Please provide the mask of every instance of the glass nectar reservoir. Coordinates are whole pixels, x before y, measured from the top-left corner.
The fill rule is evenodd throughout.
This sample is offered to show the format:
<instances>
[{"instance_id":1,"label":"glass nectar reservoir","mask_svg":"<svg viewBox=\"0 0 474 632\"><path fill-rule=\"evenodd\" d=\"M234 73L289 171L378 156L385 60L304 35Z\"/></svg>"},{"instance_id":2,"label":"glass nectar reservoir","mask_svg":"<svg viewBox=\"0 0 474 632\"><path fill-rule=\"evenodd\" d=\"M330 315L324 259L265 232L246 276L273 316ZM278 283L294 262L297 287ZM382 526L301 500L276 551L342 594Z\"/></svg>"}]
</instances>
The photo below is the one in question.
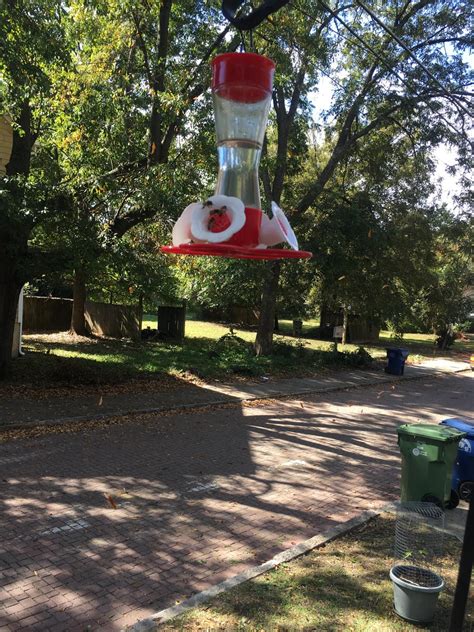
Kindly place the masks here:
<instances>
[{"instance_id":1,"label":"glass nectar reservoir","mask_svg":"<svg viewBox=\"0 0 474 632\"><path fill-rule=\"evenodd\" d=\"M272 89L275 66L273 61L263 56L252 53L228 53L217 56L212 63L213 76L212 84L219 169L215 193L240 198L247 208L261 209L258 170L271 101Z\"/></svg>"}]
</instances>

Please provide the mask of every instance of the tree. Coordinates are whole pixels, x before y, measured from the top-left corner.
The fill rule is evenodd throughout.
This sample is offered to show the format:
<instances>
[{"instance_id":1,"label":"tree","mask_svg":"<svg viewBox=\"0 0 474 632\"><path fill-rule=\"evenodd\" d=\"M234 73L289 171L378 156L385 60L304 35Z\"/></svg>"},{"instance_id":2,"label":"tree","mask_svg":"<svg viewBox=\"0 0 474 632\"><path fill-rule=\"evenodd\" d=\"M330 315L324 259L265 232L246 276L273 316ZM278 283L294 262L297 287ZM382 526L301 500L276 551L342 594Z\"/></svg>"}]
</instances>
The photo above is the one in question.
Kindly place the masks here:
<instances>
[{"instance_id":1,"label":"tree","mask_svg":"<svg viewBox=\"0 0 474 632\"><path fill-rule=\"evenodd\" d=\"M20 285L54 260L46 228L47 219L58 213L71 226L86 227L70 255L82 290L94 263L132 228L157 217L164 222L176 216L188 198L194 199L210 187L212 125L205 88L209 85L208 59L217 51L235 49L240 39L223 20L217 3L164 0L158 3L72 0L60 6L47 0L33 4L24 0L18 3L6 2L0 7L0 48L2 108L13 113L15 137L12 158L1 187L0 262L0 327L7 332L0 348L0 375L5 373L9 360L15 307ZM271 198L283 204L309 241L315 239L310 228L327 185L343 177L348 164L375 133L382 143L395 138L394 130L419 149L445 141L455 144L464 167L469 159L465 117L469 95L465 86L470 82L462 54L469 42L467 1L447 4L434 0L428 2L386 3L378 12L385 23L410 46L445 88L425 74L407 53L357 5L339 4L332 10L317 3L292 4L271 17L254 36L259 51L272 57L279 63L274 95L274 114L268 135L262 175L267 206ZM314 164L305 163L304 179L300 171L306 157L315 156L308 140L310 104L307 96L322 72L329 72L338 85ZM255 346L260 354L270 352L280 265L269 265L263 293L262 319ZM332 205L335 214L341 207L358 208L356 193L373 196L361 181L347 197ZM372 49L341 28L340 18L348 22ZM69 239L67 233L57 241L59 257ZM195 151L198 147L207 147L204 157ZM377 186L385 186L382 173Z\"/></svg>"},{"instance_id":2,"label":"tree","mask_svg":"<svg viewBox=\"0 0 474 632\"><path fill-rule=\"evenodd\" d=\"M104 234L121 237L132 227L159 214L167 218L176 214L176 196L186 170L177 171L176 162L187 165L187 137L195 133L185 118L190 109L199 109L196 99L202 94L207 83L209 57L223 42L228 30L215 7L191 2L119 2L108 0L91 3L80 0L61 5L46 0L42 2L4 3L0 10L1 65L4 107L12 112L14 120L14 145L1 200L0 250L1 254L0 327L6 334L1 343L0 376L5 374L9 364L15 311L19 289L40 267L28 242L33 230L40 236L40 225L51 211L74 217L83 246L72 251L76 272L76 330L83 329L82 304L84 300L88 267L107 244ZM44 151L39 152L42 160L32 166L33 148L38 138ZM47 238L38 248L38 256L45 262L48 246ZM53 170L58 178L53 184L46 174ZM85 233L79 229L84 225L95 229ZM66 201L66 211L61 207L60 200Z\"/></svg>"},{"instance_id":3,"label":"tree","mask_svg":"<svg viewBox=\"0 0 474 632\"><path fill-rule=\"evenodd\" d=\"M294 154L303 153L306 148L305 133L307 129L311 110L307 98L309 91L314 87L318 74L317 60L327 64L328 54L328 43L323 34L332 18L321 19L318 25L291 13L280 13L272 22L272 29L265 38L264 52L275 60L278 68L273 95L274 116L272 122L274 127L268 133L265 146L266 155L262 167L262 177L268 208L271 200L281 205L288 178L295 174L295 160L291 160L290 150L295 149ZM255 342L256 355L266 355L271 352L273 332L275 321L277 294L281 268L279 260L267 264L265 270L261 302L259 325Z\"/></svg>"},{"instance_id":4,"label":"tree","mask_svg":"<svg viewBox=\"0 0 474 632\"><path fill-rule=\"evenodd\" d=\"M438 336L437 344L442 350L454 342L453 325L464 321L472 308L472 301L465 296L465 289L472 284L474 276L473 263L474 235L474 224L472 217L460 215L456 217L441 209L434 218L434 244L432 265L427 271L425 282L416 295L411 297L411 319Z\"/></svg>"},{"instance_id":5,"label":"tree","mask_svg":"<svg viewBox=\"0 0 474 632\"><path fill-rule=\"evenodd\" d=\"M73 57L75 67L58 78L58 101L56 133L53 142L62 148L59 160L69 187L81 204L84 220L97 225L95 243L76 258L75 293L72 329L77 332L84 327L83 308L86 292L86 281L99 253L108 247L115 248L116 242L135 226L153 218L166 222L178 215L179 199L197 186L199 165L190 169L190 148L196 145L191 139L197 134L193 123L202 121L202 105L196 102L206 88L201 76L208 75L207 62L213 50L220 45L227 31L212 8L196 11L194 2L178 3L168 0L161 3L119 3L111 0L100 5L79 1L72 3L69 33L79 50Z\"/></svg>"},{"instance_id":6,"label":"tree","mask_svg":"<svg viewBox=\"0 0 474 632\"><path fill-rule=\"evenodd\" d=\"M347 158L320 195L315 209L307 214L306 238L314 252L314 259L318 272L312 300L334 311L351 312L378 326L388 319L406 318L410 296L426 283L426 270L432 266L434 257L433 216L437 208L433 200L437 188L430 180L433 164L424 141L419 140L414 148L410 139L394 124L373 133L360 141L357 152ZM304 188L304 178L311 178L310 174L303 175L297 185ZM386 155L386 146L391 146L390 156Z\"/></svg>"},{"instance_id":7,"label":"tree","mask_svg":"<svg viewBox=\"0 0 474 632\"><path fill-rule=\"evenodd\" d=\"M225 259L218 257L182 257L177 263L178 273L182 295L190 302L204 308L224 311L230 307L241 307L258 308L261 288L262 262Z\"/></svg>"},{"instance_id":8,"label":"tree","mask_svg":"<svg viewBox=\"0 0 474 632\"><path fill-rule=\"evenodd\" d=\"M6 167L6 175L0 182L0 332L0 379L5 376L10 362L15 315L20 289L31 274L32 270L44 264L40 253L28 249L28 241L31 231L40 218L48 213L48 208L57 209L59 198L54 191L48 191L37 178L31 176L32 149L44 125L43 118L51 92L51 86L46 68L68 63L68 52L64 45L64 7L52 1L43 0L39 2L5 2L0 5L0 58L1 110L10 112L13 123L13 145L10 160Z\"/></svg>"},{"instance_id":9,"label":"tree","mask_svg":"<svg viewBox=\"0 0 474 632\"><path fill-rule=\"evenodd\" d=\"M469 148L466 111L469 106L469 93L465 90L469 82L469 73L461 54L470 42L467 7L464 2L451 4L434 2L406 2L401 8L394 2L387 3L378 11L383 20L423 61L424 65L445 85L445 89L425 75L408 54L385 32L375 26L358 6L342 4L328 11L335 22L342 18L352 26L352 35L347 30L342 46L339 34L333 38L333 23L311 35L324 39L327 47L332 43L335 53L332 57L332 73L338 84L330 114L334 122L326 124L327 157L323 163L317 162L317 172L294 206L301 216L314 208L328 183L343 166L344 161L357 153L362 140L374 133L395 126L410 139L420 136L425 143L433 146L444 140L457 146L461 155L466 156ZM275 305L279 272L277 263L271 267L264 287L262 317L257 340L257 352L268 353L271 347L273 321L270 317ZM303 10L308 18L313 19L312 26L320 24L320 18L314 9L306 4ZM279 37L278 41L288 51L288 42ZM372 48L354 38L354 31ZM288 180L281 188L289 186ZM278 186L275 192L281 192Z\"/></svg>"},{"instance_id":10,"label":"tree","mask_svg":"<svg viewBox=\"0 0 474 632\"><path fill-rule=\"evenodd\" d=\"M156 307L160 302L173 303L179 300L180 294L176 272L170 258L159 252L159 245L164 238L163 229L158 223L135 226L120 239L116 239L104 253L89 280L89 294L92 300L113 303L142 305L147 311L156 311Z\"/></svg>"}]
</instances>

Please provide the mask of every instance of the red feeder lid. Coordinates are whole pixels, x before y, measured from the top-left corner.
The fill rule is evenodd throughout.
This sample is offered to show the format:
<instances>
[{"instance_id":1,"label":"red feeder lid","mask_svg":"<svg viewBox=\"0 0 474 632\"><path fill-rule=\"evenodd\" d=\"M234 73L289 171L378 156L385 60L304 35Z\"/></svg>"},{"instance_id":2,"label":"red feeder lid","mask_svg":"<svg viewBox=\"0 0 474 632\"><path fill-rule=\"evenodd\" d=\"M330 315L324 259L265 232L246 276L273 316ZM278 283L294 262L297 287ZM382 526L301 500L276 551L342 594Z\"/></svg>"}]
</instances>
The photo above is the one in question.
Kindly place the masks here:
<instances>
[{"instance_id":1,"label":"red feeder lid","mask_svg":"<svg viewBox=\"0 0 474 632\"><path fill-rule=\"evenodd\" d=\"M255 103L268 97L272 92L275 63L269 58L253 53L225 53L215 57L212 61L212 90L217 91L219 95L227 99L247 103Z\"/></svg>"},{"instance_id":2,"label":"red feeder lid","mask_svg":"<svg viewBox=\"0 0 474 632\"><path fill-rule=\"evenodd\" d=\"M173 254L203 256L217 256L229 258L262 260L283 259L306 259L312 257L312 253L308 251L300 251L278 248L258 248L252 247L236 246L226 243L202 244L195 243L193 244L182 244L179 246L163 246L159 249L166 254Z\"/></svg>"}]
</instances>

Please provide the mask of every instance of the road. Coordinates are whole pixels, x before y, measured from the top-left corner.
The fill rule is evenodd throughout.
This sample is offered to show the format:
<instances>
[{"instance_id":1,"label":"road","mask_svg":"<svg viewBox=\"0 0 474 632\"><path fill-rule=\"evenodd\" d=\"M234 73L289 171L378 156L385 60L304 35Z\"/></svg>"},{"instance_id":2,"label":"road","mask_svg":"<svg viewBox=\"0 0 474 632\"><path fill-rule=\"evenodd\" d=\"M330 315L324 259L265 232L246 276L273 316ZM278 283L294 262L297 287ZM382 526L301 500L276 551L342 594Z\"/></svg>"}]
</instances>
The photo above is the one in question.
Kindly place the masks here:
<instances>
[{"instance_id":1,"label":"road","mask_svg":"<svg viewBox=\"0 0 474 632\"><path fill-rule=\"evenodd\" d=\"M1 630L57 631L90 630L115 631L235 574L366 510L398 498L399 460L395 428L402 422L436 423L449 416L472 416L474 405L473 372L462 373L262 403L239 404L175 414L149 416L124 423L33 437L24 436L0 445L0 577L2 584L0 619Z\"/></svg>"}]
</instances>

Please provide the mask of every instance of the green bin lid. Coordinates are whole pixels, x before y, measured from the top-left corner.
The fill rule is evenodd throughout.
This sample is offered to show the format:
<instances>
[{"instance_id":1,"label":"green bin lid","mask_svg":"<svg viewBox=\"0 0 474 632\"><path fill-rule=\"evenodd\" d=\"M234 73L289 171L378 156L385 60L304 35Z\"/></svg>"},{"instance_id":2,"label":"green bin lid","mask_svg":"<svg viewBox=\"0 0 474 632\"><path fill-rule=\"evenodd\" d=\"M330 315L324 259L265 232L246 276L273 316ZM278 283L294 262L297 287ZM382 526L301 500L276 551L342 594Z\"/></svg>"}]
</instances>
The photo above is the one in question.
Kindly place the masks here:
<instances>
[{"instance_id":1,"label":"green bin lid","mask_svg":"<svg viewBox=\"0 0 474 632\"><path fill-rule=\"evenodd\" d=\"M454 428L447 426L424 424L405 424L398 427L397 430L398 435L409 436L415 438L420 437L435 440L441 442L447 442L458 441L464 437L466 433L464 433Z\"/></svg>"}]
</instances>

